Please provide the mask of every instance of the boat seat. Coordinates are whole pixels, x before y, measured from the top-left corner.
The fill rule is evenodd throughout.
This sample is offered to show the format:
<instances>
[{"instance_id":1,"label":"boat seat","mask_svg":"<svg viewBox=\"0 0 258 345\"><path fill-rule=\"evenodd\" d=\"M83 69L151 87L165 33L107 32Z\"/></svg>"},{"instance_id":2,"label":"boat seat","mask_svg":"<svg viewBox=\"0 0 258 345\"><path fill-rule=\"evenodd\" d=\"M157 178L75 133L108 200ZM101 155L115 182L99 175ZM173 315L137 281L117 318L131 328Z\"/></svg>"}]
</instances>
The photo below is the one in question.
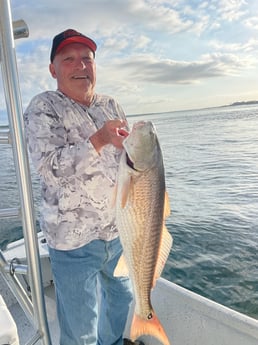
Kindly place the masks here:
<instances>
[{"instance_id":1,"label":"boat seat","mask_svg":"<svg viewBox=\"0 0 258 345\"><path fill-rule=\"evenodd\" d=\"M19 345L19 341L17 329L16 325L13 319L11 314L8 309L1 295L0 296L0 345L4 345L8 344L13 345Z\"/></svg>"}]
</instances>

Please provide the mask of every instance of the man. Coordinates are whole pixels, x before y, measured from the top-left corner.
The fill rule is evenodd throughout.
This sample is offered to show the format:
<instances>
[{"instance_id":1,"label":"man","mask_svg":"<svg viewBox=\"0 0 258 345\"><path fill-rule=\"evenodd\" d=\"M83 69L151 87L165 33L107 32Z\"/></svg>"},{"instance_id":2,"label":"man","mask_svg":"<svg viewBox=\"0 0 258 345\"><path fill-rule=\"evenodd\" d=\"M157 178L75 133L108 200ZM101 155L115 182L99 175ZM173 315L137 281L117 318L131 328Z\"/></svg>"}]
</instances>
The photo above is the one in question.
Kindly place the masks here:
<instances>
[{"instance_id":1,"label":"man","mask_svg":"<svg viewBox=\"0 0 258 345\"><path fill-rule=\"evenodd\" d=\"M60 326L60 345L67 345L100 345L123 344L122 336L132 296L131 286L128 278L114 278L113 272L122 250L115 223L114 212L111 206L123 139L127 132L127 123L123 110L112 98L95 93L96 76L95 53L97 46L93 40L74 30L69 29L54 37L51 52L49 69L52 76L57 82L57 90L44 92L34 97L24 113L25 129L30 155L40 177L42 189L41 226L48 244L56 291L58 317ZM99 307L97 293L97 279L100 287L101 303Z\"/></svg>"}]
</instances>

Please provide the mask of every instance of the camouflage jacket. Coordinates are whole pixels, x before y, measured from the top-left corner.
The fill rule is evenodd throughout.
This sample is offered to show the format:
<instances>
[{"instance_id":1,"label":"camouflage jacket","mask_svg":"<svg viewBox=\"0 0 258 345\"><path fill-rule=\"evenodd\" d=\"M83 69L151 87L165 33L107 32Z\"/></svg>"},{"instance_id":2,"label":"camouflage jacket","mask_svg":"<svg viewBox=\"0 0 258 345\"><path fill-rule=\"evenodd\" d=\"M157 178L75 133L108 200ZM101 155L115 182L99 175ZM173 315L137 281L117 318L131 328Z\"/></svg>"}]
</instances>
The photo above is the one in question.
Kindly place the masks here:
<instances>
[{"instance_id":1,"label":"camouflage jacket","mask_svg":"<svg viewBox=\"0 0 258 345\"><path fill-rule=\"evenodd\" d=\"M68 250L77 248L86 244L95 239L111 240L118 236L114 218L114 209L111 207L121 151L110 145L104 146L98 155L88 138L102 127L105 121L116 118L125 119L124 113L120 106L110 97L101 95L95 95L92 104L88 107L71 100L59 91L48 91L34 97L26 110L24 115L25 131L30 157L39 175L42 188L42 199L40 224L49 245L54 248L61 250Z\"/></svg>"}]
</instances>

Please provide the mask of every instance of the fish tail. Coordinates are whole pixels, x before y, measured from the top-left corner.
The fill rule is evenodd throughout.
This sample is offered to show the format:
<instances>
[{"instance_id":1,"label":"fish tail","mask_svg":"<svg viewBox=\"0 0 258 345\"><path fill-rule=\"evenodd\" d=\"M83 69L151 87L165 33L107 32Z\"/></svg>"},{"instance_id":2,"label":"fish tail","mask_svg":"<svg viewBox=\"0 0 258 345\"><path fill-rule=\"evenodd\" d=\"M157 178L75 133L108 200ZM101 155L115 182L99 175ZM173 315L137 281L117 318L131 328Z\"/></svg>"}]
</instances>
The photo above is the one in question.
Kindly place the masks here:
<instances>
[{"instance_id":1,"label":"fish tail","mask_svg":"<svg viewBox=\"0 0 258 345\"><path fill-rule=\"evenodd\" d=\"M153 311L152 316L152 318L147 320L142 318L138 315L134 314L132 322L130 336L132 340L133 341L134 341L139 337L143 335L148 335L152 336L156 338L165 345L170 345L169 339L168 338L156 314Z\"/></svg>"}]
</instances>

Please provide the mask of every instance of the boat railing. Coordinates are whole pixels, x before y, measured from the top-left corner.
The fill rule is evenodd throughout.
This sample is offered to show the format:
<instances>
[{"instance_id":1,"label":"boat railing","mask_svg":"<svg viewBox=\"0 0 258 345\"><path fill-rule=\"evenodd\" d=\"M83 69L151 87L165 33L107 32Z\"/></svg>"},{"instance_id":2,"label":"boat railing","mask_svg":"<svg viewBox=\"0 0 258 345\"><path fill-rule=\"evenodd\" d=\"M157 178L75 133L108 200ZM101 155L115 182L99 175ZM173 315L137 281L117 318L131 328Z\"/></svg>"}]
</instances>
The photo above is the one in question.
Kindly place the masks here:
<instances>
[{"instance_id":1,"label":"boat railing","mask_svg":"<svg viewBox=\"0 0 258 345\"><path fill-rule=\"evenodd\" d=\"M0 209L0 218L21 217L27 262L27 265L12 264L5 259L3 252L0 251L0 271L5 281L11 290L24 311L26 315L33 325L36 331L32 338L27 344L34 344L40 340L45 345L51 345L51 341L47 319L44 295L43 290L42 277L36 227L31 178L25 138L24 133L22 104L19 83L14 39L25 37L29 35L28 27L23 20L13 22L9 0L0 0L0 60L4 91L9 124L0 128L0 144L11 144L20 201L20 208ZM19 274L28 275L31 293L30 297L18 279Z\"/></svg>"}]
</instances>

